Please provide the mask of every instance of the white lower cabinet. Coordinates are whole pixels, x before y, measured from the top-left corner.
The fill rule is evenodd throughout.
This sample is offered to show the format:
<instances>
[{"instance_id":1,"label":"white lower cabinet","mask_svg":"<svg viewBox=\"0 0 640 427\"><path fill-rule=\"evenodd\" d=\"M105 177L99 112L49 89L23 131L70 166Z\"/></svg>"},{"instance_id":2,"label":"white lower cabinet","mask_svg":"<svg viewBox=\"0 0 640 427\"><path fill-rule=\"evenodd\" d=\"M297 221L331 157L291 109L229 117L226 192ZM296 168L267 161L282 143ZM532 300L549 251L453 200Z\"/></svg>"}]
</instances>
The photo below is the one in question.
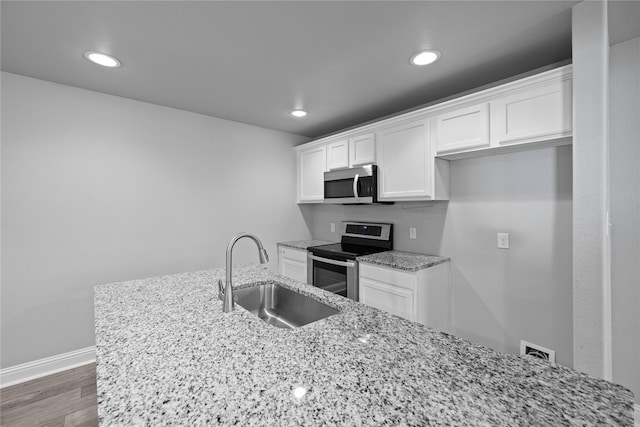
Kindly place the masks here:
<instances>
[{"instance_id":1,"label":"white lower cabinet","mask_svg":"<svg viewBox=\"0 0 640 427\"><path fill-rule=\"evenodd\" d=\"M282 275L301 282L306 283L307 279L307 251L302 249L296 249L279 245L278 248L278 272Z\"/></svg>"},{"instance_id":2,"label":"white lower cabinet","mask_svg":"<svg viewBox=\"0 0 640 427\"><path fill-rule=\"evenodd\" d=\"M360 276L360 301L366 304L412 321L417 321L415 302L414 291L409 289L404 289L389 283L379 281Z\"/></svg>"},{"instance_id":3,"label":"white lower cabinet","mask_svg":"<svg viewBox=\"0 0 640 427\"><path fill-rule=\"evenodd\" d=\"M373 265L360 263L359 268L359 298L362 303L388 312L412 321L417 322L444 332L450 332L449 289L449 263L448 262L414 272L410 272Z\"/></svg>"}]
</instances>

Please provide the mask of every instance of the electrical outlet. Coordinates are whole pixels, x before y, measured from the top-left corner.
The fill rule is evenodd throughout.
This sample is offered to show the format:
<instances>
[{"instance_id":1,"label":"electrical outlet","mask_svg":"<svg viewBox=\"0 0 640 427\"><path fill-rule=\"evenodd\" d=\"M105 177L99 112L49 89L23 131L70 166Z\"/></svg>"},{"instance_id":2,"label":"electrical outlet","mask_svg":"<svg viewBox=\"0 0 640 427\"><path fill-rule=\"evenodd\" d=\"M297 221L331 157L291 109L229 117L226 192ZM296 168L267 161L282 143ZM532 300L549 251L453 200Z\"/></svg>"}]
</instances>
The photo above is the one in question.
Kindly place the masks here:
<instances>
[{"instance_id":1,"label":"electrical outlet","mask_svg":"<svg viewBox=\"0 0 640 427\"><path fill-rule=\"evenodd\" d=\"M520 355L527 355L549 361L555 363L555 351L544 347L521 340L520 343Z\"/></svg>"},{"instance_id":2,"label":"electrical outlet","mask_svg":"<svg viewBox=\"0 0 640 427\"><path fill-rule=\"evenodd\" d=\"M335 232L335 223L332 223L331 222L330 227L331 232Z\"/></svg>"},{"instance_id":3,"label":"electrical outlet","mask_svg":"<svg viewBox=\"0 0 640 427\"><path fill-rule=\"evenodd\" d=\"M507 249L509 248L509 233L497 233L497 246L498 248Z\"/></svg>"},{"instance_id":4,"label":"electrical outlet","mask_svg":"<svg viewBox=\"0 0 640 427\"><path fill-rule=\"evenodd\" d=\"M410 238L411 239L416 239L416 228L411 227L409 230Z\"/></svg>"}]
</instances>

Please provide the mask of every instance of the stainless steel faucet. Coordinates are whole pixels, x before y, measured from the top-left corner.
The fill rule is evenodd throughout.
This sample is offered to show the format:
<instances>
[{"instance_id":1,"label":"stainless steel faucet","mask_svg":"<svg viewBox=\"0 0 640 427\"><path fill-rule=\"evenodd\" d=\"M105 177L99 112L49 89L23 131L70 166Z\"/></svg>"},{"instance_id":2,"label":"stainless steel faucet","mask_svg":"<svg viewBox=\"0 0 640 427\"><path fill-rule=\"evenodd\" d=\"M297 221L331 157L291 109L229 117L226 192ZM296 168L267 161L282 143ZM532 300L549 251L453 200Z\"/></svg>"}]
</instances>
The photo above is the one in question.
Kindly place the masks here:
<instances>
[{"instance_id":1,"label":"stainless steel faucet","mask_svg":"<svg viewBox=\"0 0 640 427\"><path fill-rule=\"evenodd\" d=\"M220 279L218 283L219 290L222 296L223 302L223 312L227 313L234 310L234 306L232 282L232 251L235 244L238 240L244 237L248 237L254 241L258 247L260 264L264 264L267 263L269 259L268 255L259 238L251 234L242 232L233 237L227 246L226 255L226 283L223 290L222 280Z\"/></svg>"}]
</instances>

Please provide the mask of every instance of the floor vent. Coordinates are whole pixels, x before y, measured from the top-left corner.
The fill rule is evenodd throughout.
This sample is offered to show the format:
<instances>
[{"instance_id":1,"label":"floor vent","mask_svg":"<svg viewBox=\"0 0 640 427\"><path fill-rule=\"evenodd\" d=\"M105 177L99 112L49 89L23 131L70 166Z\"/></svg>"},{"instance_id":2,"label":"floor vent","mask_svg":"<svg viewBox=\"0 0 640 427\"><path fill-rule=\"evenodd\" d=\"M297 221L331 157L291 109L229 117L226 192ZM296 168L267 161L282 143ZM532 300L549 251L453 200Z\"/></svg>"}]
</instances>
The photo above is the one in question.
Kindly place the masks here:
<instances>
[{"instance_id":1,"label":"floor vent","mask_svg":"<svg viewBox=\"0 0 640 427\"><path fill-rule=\"evenodd\" d=\"M527 355L535 357L549 361L555 363L555 351L546 348L523 340L521 340L520 345L520 355Z\"/></svg>"}]
</instances>

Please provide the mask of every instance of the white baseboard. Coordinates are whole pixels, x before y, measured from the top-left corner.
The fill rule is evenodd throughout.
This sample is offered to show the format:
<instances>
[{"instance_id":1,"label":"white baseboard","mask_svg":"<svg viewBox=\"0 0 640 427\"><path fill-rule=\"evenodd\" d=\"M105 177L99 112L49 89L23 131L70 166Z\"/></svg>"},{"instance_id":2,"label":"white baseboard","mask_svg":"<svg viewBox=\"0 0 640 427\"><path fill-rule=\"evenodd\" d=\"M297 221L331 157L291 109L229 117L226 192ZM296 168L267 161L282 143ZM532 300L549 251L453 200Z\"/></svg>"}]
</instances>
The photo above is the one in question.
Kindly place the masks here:
<instances>
[{"instance_id":1,"label":"white baseboard","mask_svg":"<svg viewBox=\"0 0 640 427\"><path fill-rule=\"evenodd\" d=\"M91 363L96 361L95 345L86 348L18 365L6 368L0 370L0 388L6 387L49 375Z\"/></svg>"}]
</instances>

